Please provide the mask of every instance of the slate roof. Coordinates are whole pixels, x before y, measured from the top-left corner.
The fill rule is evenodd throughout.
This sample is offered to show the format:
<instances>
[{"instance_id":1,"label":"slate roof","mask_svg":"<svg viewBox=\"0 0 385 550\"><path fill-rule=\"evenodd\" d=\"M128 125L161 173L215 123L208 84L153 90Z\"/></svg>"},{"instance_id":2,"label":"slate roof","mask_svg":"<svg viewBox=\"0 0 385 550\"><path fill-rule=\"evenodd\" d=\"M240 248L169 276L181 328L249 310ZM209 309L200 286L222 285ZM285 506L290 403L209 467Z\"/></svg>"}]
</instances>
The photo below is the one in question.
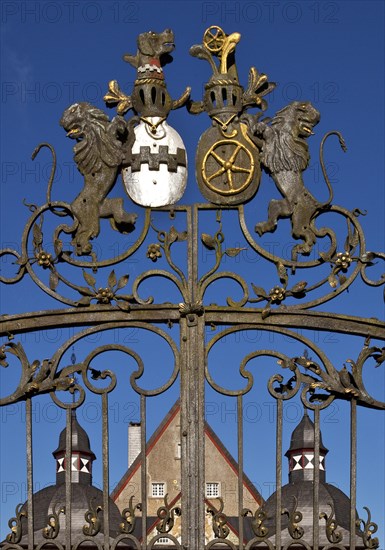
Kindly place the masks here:
<instances>
[{"instance_id":1,"label":"slate roof","mask_svg":"<svg viewBox=\"0 0 385 550\"><path fill-rule=\"evenodd\" d=\"M305 412L301 420L297 426L292 433L290 446L284 456L288 456L293 451L301 449L314 449L315 445L314 438L314 424L310 418L305 409ZM322 441L322 435L320 432L320 451L325 454L329 451L324 445Z\"/></svg>"},{"instance_id":2,"label":"slate roof","mask_svg":"<svg viewBox=\"0 0 385 550\"><path fill-rule=\"evenodd\" d=\"M61 507L65 505L66 500L65 489L65 483L49 486L37 492L33 496L34 520L34 531L35 545L44 542L49 542L43 536L42 531L48 524L48 515L53 513L54 507L57 513ZM83 525L88 525L84 516L91 506L96 510L96 506L103 506L103 492L99 489L91 485L85 485L72 482L71 487L72 496L71 523L71 530L73 542L80 537L84 537L83 530ZM121 522L121 514L116 506L110 498L109 503L110 537L116 537L119 533L119 525ZM66 517L63 513L59 515L60 531L55 541L65 545L65 533ZM23 546L27 544L27 536L28 530L27 519L22 518L22 529L23 535L20 544ZM102 541L104 537L103 532L103 511L96 516L102 520L100 532L95 538ZM27 510L27 503L25 503L22 509Z\"/></svg>"},{"instance_id":3,"label":"slate roof","mask_svg":"<svg viewBox=\"0 0 385 550\"><path fill-rule=\"evenodd\" d=\"M304 535L300 540L306 541L312 547L313 531L313 481L302 481L298 483L290 483L282 487L282 509L286 508L289 512L293 511L295 506L297 511L302 513L302 520L298 522L298 526L304 528ZM341 532L343 538L341 543L344 547L349 546L350 519L350 498L338 488L331 484L320 482L319 487L319 513L326 513L329 519L332 513L332 506L334 511L334 518L337 523L336 532ZM263 508L268 517L263 524L269 529L269 538L274 537L276 531L275 527L276 507L276 493L274 493L266 502ZM281 540L282 546L290 542L294 542L288 531L289 518L286 513L281 516ZM325 529L326 523L325 519L319 519L320 546L326 545L330 543L327 538ZM356 542L356 547L362 547L362 540L357 537Z\"/></svg>"},{"instance_id":4,"label":"slate roof","mask_svg":"<svg viewBox=\"0 0 385 550\"><path fill-rule=\"evenodd\" d=\"M281 509L290 512L281 514L281 545L295 544L295 540L291 536L288 529L289 523L289 516L296 512L302 513L302 518L297 517L295 521L303 531L303 536L298 539L298 546L303 542L313 546L313 493L314 483L313 479L314 469L307 470L303 469L289 473L289 483L281 487ZM341 546L349 547L350 527L350 512L351 502L348 496L337 487L325 482L325 471L319 470L319 490L318 503L319 509L317 521L319 525L319 546L330 545L326 532L326 523L324 513L329 520L334 519L336 526L335 533L342 534ZM288 458L296 451L304 450L313 451L315 446L314 437L314 424L305 410L303 417L297 426L293 431L290 446L285 454ZM277 495L275 491L263 505L263 510L267 515L263 525L269 529L268 538L274 542L276 530L276 509ZM322 441L322 436L320 432L320 453L325 455L328 451ZM363 548L362 540L357 536L356 541L356 548ZM354 517L358 518L356 511ZM322 517L318 519L321 513Z\"/></svg>"},{"instance_id":5,"label":"slate roof","mask_svg":"<svg viewBox=\"0 0 385 550\"><path fill-rule=\"evenodd\" d=\"M90 447L90 443L89 438L86 432L79 423L77 419L75 410L73 410L71 415L72 445L72 451L81 451L90 456L92 461L93 460L97 459ZM59 444L57 449L52 453L55 458L58 453L64 453L66 449L66 427L61 432L59 436Z\"/></svg>"}]
</instances>

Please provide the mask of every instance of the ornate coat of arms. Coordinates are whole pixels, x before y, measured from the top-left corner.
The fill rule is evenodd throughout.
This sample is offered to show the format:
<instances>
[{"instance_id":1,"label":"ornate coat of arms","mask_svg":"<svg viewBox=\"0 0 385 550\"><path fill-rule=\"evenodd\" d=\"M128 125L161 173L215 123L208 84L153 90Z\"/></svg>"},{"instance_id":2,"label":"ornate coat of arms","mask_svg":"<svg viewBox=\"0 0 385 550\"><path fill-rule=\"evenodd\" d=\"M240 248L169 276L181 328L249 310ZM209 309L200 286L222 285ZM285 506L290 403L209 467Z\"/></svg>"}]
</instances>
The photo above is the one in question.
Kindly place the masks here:
<instances>
[{"instance_id":1,"label":"ornate coat of arms","mask_svg":"<svg viewBox=\"0 0 385 550\"><path fill-rule=\"evenodd\" d=\"M136 55L125 54L124 60L136 68L137 76L131 96L127 96L120 90L116 81L111 81L105 99L108 104L117 104L117 113L122 114L132 108L137 115L131 122L136 125L134 129L134 140L126 150L126 154L122 165L122 176L128 194L133 201L142 206L157 207L174 204L183 196L187 181L187 159L185 147L180 136L166 121L169 112L184 105L189 98L190 88L186 89L179 100L172 100L167 90L162 67L172 60L170 53L174 48L174 36L171 30L167 29L161 33L148 32L140 34L137 41L138 49Z\"/></svg>"},{"instance_id":2,"label":"ornate coat of arms","mask_svg":"<svg viewBox=\"0 0 385 550\"><path fill-rule=\"evenodd\" d=\"M227 205L235 205L243 203L252 198L257 192L261 176L260 157L260 143L249 130L248 117L244 112L248 107L257 107L264 111L267 107L267 102L261 98L275 87L275 83L269 83L266 75L260 74L253 66L250 70L248 87L245 91L239 83L235 61L235 48L241 37L239 33L226 34L219 26L211 26L204 34L202 44L191 46L190 55L208 61L214 73L205 86L204 101L190 103L190 112L196 114L206 111L214 124L200 137L196 157L196 176L199 187L205 198L216 204ZM214 62L214 57L219 58L219 66ZM262 112L252 118L258 118Z\"/></svg>"},{"instance_id":3,"label":"ornate coat of arms","mask_svg":"<svg viewBox=\"0 0 385 550\"><path fill-rule=\"evenodd\" d=\"M269 200L267 220L256 223L255 231L261 237L267 232L274 232L280 218L291 218L292 238L301 241L292 248L292 261L296 262L299 255L309 256L318 238L328 233L315 227L315 220L319 214L331 208L333 192L326 170L323 155L325 142L332 134L338 137L342 149L347 150L341 133L334 130L324 135L320 147L320 163L329 194L327 201L319 202L305 185L303 174L309 164L310 157L307 141L320 119L320 112L308 101L295 101L280 110L271 118L260 118L268 104L263 98L276 86L264 74L260 74L253 66L250 70L248 86L245 91L239 83L235 61L235 49L241 38L239 33L226 34L219 26L211 26L204 34L202 44L192 46L190 54L210 63L213 74L205 86L203 101L190 101L190 88L186 88L179 100L172 100L167 90L163 74L163 66L170 62L170 53L174 48L174 33L168 29L160 33L149 32L139 35L137 55L125 55L124 60L136 68L137 76L131 96L124 95L116 81L111 81L105 99L106 103L117 107L118 115L111 121L103 111L87 103L75 103L64 112L61 123L70 138L76 140L74 159L84 179L84 187L74 201L66 207L73 217L73 225L62 227L65 232L72 235L72 242L77 256L94 255L91 241L100 234L100 219L108 218L113 229L122 233L134 231L137 214L126 211L122 197L108 198L121 172L128 196L137 204L147 207L160 207L175 204L183 195L187 181L187 164L186 151L181 137L166 121L169 111L186 105L192 115L207 111L213 124L199 139L196 156L196 178L203 196L212 203L229 207L243 204L253 198L259 187L262 169L270 175L282 198ZM134 115L127 121L121 116L132 108ZM255 114L245 113L250 106L261 110ZM47 196L49 201L54 173L51 177ZM57 216L65 214L56 210Z\"/></svg>"}]
</instances>

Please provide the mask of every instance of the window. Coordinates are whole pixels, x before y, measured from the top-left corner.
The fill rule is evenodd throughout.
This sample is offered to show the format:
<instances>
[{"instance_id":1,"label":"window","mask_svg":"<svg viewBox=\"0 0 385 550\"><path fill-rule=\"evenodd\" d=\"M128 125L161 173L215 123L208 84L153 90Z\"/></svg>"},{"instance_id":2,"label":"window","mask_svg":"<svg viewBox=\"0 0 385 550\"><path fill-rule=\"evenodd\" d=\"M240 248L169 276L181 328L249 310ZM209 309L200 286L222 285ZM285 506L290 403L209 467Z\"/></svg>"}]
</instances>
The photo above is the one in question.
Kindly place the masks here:
<instances>
[{"instance_id":1,"label":"window","mask_svg":"<svg viewBox=\"0 0 385 550\"><path fill-rule=\"evenodd\" d=\"M210 482L206 483L206 497L208 498L212 497L210 498L220 497L220 483L218 482Z\"/></svg>"},{"instance_id":2,"label":"window","mask_svg":"<svg viewBox=\"0 0 385 550\"><path fill-rule=\"evenodd\" d=\"M166 493L166 486L165 482L153 482L151 486L151 496L154 497L158 498L160 497L164 497Z\"/></svg>"},{"instance_id":3,"label":"window","mask_svg":"<svg viewBox=\"0 0 385 550\"><path fill-rule=\"evenodd\" d=\"M177 443L176 448L176 454L175 458L180 459L181 459L181 443Z\"/></svg>"},{"instance_id":4,"label":"window","mask_svg":"<svg viewBox=\"0 0 385 550\"><path fill-rule=\"evenodd\" d=\"M171 540L167 537L161 537L156 541L155 545L156 545L160 544L158 545L172 544Z\"/></svg>"}]
</instances>

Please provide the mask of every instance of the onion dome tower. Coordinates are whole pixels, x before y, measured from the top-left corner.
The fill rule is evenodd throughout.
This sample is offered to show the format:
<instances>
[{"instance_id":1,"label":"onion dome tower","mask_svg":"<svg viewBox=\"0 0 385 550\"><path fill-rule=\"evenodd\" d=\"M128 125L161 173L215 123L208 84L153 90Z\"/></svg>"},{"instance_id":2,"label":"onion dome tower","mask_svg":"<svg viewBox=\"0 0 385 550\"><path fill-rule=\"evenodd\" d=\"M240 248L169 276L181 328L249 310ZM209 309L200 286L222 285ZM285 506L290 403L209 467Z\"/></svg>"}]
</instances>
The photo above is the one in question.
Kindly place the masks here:
<instances>
[{"instance_id":1,"label":"onion dome tower","mask_svg":"<svg viewBox=\"0 0 385 550\"><path fill-rule=\"evenodd\" d=\"M309 418L306 408L303 417L298 425L292 433L290 447L285 454L289 461L289 482L298 482L306 480L313 481L314 469L315 464L314 459L314 424ZM328 452L322 441L322 436L320 433L319 458L319 477L320 481L325 482L325 457Z\"/></svg>"},{"instance_id":2,"label":"onion dome tower","mask_svg":"<svg viewBox=\"0 0 385 550\"><path fill-rule=\"evenodd\" d=\"M104 539L103 492L99 489L92 485L92 465L96 457L91 449L88 435L79 423L76 416L76 411L71 412L71 426L72 438L70 466L71 470L71 539L73 543L86 537L88 538L87 547L93 546L92 541L102 543ZM33 496L34 520L34 538L35 544L54 542L65 545L66 525L67 512L66 507L66 485L65 481L67 464L65 459L67 430L65 427L59 435L59 444L56 450L52 453L56 461L56 483L37 492ZM109 509L110 537L115 538L119 533L119 525L122 520L119 510L113 501L109 498ZM22 517L22 538L20 544L26 547L28 538L28 530L27 519ZM22 508L27 511L27 502Z\"/></svg>"},{"instance_id":3,"label":"onion dome tower","mask_svg":"<svg viewBox=\"0 0 385 550\"><path fill-rule=\"evenodd\" d=\"M71 413L71 434L72 438L71 459L71 481L74 483L79 483L88 485L92 485L92 464L96 457L90 447L89 437L85 431L80 425L77 419L75 409ZM57 449L52 453L56 461L56 484L65 483L65 464L66 442L66 429L63 429L59 437L59 444Z\"/></svg>"},{"instance_id":4,"label":"onion dome tower","mask_svg":"<svg viewBox=\"0 0 385 550\"><path fill-rule=\"evenodd\" d=\"M281 520L281 543L295 545L297 539L301 549L306 542L312 548L313 534L313 481L315 465L314 454L315 456L314 424L305 409L303 417L292 433L290 446L285 455L289 461L289 483L282 487L281 492L282 515ZM319 459L319 546L329 545L332 541L340 546L349 547L350 527L350 500L348 496L335 486L326 482L326 470L325 457L328 452L322 441L322 435L320 432ZM263 507L266 517L264 524L268 529L268 537L274 540L276 530L275 526L276 510L276 493L273 493ZM356 548L360 550L363 546L362 539L356 536ZM332 527L327 535L326 525L333 521Z\"/></svg>"}]
</instances>

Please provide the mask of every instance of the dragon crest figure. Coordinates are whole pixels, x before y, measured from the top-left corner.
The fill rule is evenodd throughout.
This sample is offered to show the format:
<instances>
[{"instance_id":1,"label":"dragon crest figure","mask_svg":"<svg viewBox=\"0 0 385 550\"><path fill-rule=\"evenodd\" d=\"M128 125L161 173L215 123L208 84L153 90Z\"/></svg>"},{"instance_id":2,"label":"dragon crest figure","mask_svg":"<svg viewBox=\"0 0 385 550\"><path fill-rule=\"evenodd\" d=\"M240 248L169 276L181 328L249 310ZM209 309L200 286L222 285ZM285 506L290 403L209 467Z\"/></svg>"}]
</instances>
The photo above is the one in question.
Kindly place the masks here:
<instances>
[{"instance_id":1,"label":"dragon crest figure","mask_svg":"<svg viewBox=\"0 0 385 550\"><path fill-rule=\"evenodd\" d=\"M121 116L115 117L111 122L104 112L88 103L83 102L74 104L66 109L60 121L61 126L67 131L67 136L78 141L74 147L74 157L78 170L84 177L84 186L79 194L71 204L71 210L75 217L76 223L72 231L73 238L72 243L78 256L90 255L92 248L91 240L99 235L100 229L100 218L108 218L113 228L125 234L133 230L137 215L126 212L123 207L123 198L106 198L116 182L119 167L123 158L123 144L130 140L129 126Z\"/></svg>"}]
</instances>

